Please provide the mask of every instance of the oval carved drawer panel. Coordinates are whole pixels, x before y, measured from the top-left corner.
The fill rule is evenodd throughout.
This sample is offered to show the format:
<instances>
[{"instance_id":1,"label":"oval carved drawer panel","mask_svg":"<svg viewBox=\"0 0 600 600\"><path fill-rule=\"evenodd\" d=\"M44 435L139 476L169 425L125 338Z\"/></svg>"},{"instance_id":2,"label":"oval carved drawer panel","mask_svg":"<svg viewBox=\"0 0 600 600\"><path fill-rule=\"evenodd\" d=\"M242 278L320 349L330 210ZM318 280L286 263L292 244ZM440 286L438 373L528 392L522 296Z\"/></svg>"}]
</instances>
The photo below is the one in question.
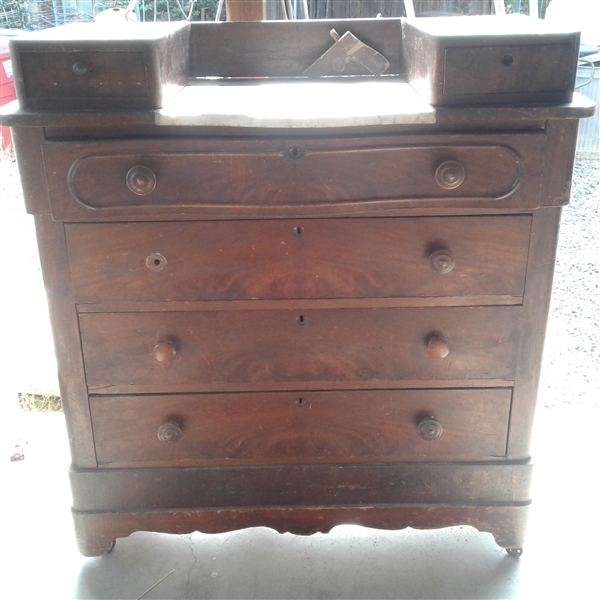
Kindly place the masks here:
<instances>
[{"instance_id":1,"label":"oval carved drawer panel","mask_svg":"<svg viewBox=\"0 0 600 600\"><path fill-rule=\"evenodd\" d=\"M464 389L254 393L171 396L112 396L91 398L91 406L98 463L104 467L118 467L144 464L154 466L230 464L276 464L310 462L348 462L446 459L479 460L502 458L505 454L511 395L511 388L468 390ZM443 425L443 432L432 440L419 434L419 424L432 418ZM162 441L159 436L166 423L179 432L176 441Z\"/></svg>"},{"instance_id":2,"label":"oval carved drawer panel","mask_svg":"<svg viewBox=\"0 0 600 600\"><path fill-rule=\"evenodd\" d=\"M243 384L247 390L267 383L350 382L420 380L513 379L521 313L520 306L504 307L305 310L247 310L79 314L80 324L88 386L92 392L133 393L180 391L207 391L214 384ZM442 339L449 353L430 353L433 338Z\"/></svg>"},{"instance_id":3,"label":"oval carved drawer panel","mask_svg":"<svg viewBox=\"0 0 600 600\"><path fill-rule=\"evenodd\" d=\"M54 218L95 219L124 215L189 214L277 217L286 215L347 213L359 208L371 211L394 208L417 207L510 205L518 200L520 206L539 206L540 178L546 146L545 136L537 131L529 134L485 135L410 135L356 139L276 139L251 142L243 140L157 140L77 143L48 141L42 148Z\"/></svg>"},{"instance_id":4,"label":"oval carved drawer panel","mask_svg":"<svg viewBox=\"0 0 600 600\"><path fill-rule=\"evenodd\" d=\"M512 193L521 176L520 158L509 147L476 145L444 147L433 145L423 147L354 149L350 150L298 150L301 156L291 158L289 152L239 153L165 153L98 155L84 156L72 165L69 174L69 185L72 193L79 202L90 208L123 207L139 204L156 205L281 205L329 202L349 202L365 199L468 197L500 198ZM136 168L150 169L157 181L152 193L140 194L127 185L127 174ZM455 188L446 187L436 171L450 157L461 165L465 172L463 184Z\"/></svg>"},{"instance_id":5,"label":"oval carved drawer panel","mask_svg":"<svg viewBox=\"0 0 600 600\"><path fill-rule=\"evenodd\" d=\"M522 296L530 227L530 216L503 216L499 217L470 217L202 222L102 224L72 224L66 226L72 280L77 302L134 301L266 299L497 295Z\"/></svg>"}]
</instances>

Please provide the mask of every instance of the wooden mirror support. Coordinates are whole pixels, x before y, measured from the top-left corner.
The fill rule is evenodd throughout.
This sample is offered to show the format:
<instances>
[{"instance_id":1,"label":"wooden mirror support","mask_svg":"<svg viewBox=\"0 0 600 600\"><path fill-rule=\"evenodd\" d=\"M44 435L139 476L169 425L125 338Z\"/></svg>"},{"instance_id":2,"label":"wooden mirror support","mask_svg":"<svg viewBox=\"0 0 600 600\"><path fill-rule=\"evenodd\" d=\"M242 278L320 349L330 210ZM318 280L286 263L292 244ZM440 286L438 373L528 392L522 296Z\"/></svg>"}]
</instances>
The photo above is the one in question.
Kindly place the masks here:
<instances>
[{"instance_id":1,"label":"wooden mirror support","mask_svg":"<svg viewBox=\"0 0 600 600\"><path fill-rule=\"evenodd\" d=\"M225 0L227 20L230 21L260 21L265 20L265 0Z\"/></svg>"}]
</instances>

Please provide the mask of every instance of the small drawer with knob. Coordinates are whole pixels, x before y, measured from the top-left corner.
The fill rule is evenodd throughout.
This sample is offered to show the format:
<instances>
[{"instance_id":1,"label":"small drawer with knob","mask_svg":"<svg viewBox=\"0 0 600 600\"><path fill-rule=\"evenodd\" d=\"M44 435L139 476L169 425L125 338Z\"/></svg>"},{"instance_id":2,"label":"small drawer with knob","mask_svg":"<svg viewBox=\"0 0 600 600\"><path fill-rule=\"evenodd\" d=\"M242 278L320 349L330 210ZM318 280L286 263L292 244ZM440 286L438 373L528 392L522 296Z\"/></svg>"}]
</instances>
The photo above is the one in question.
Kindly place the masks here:
<instances>
[{"instance_id":1,"label":"small drawer with knob","mask_svg":"<svg viewBox=\"0 0 600 600\"><path fill-rule=\"evenodd\" d=\"M16 92L21 109L65 112L70 111L146 109L162 108L165 100L187 79L187 43L189 39L188 22L179 22L147 24L142 30L135 27L124 29L79 23L18 36L11 43ZM109 123L103 117L98 123Z\"/></svg>"},{"instance_id":2,"label":"small drawer with knob","mask_svg":"<svg viewBox=\"0 0 600 600\"><path fill-rule=\"evenodd\" d=\"M523 292L532 217L525 215L501 216L270 220L256 221L180 222L92 224L66 224L72 284L77 302L235 300L374 298L435 298L496 297L495 303L516 302Z\"/></svg>"},{"instance_id":3,"label":"small drawer with knob","mask_svg":"<svg viewBox=\"0 0 600 600\"><path fill-rule=\"evenodd\" d=\"M407 20L402 27L408 81L427 102L434 106L457 105L514 105L570 102L573 97L579 46L579 34L577 30L520 15L511 15L506 17L488 16L469 17L460 27L453 18L434 18Z\"/></svg>"},{"instance_id":4,"label":"small drawer with knob","mask_svg":"<svg viewBox=\"0 0 600 600\"><path fill-rule=\"evenodd\" d=\"M20 63L25 75L22 104L30 108L52 108L62 110L81 102L92 108L95 103L98 108L111 99L119 99L119 104L142 106L149 94L146 69L146 57L144 52L124 51L98 51L42 52L26 51L19 54Z\"/></svg>"},{"instance_id":5,"label":"small drawer with knob","mask_svg":"<svg viewBox=\"0 0 600 600\"><path fill-rule=\"evenodd\" d=\"M570 101L572 97L573 71L566 67L564 57L570 53L567 44L549 44L541 45L526 44L522 45L475 47L450 47L446 49L443 89L443 103L466 103L487 101L492 102L511 97L517 102L535 97L562 102Z\"/></svg>"},{"instance_id":6,"label":"small drawer with knob","mask_svg":"<svg viewBox=\"0 0 600 600\"><path fill-rule=\"evenodd\" d=\"M517 306L374 309L313 309L299 306L297 310L224 309L220 306L215 310L129 313L82 313L79 317L87 382L91 393L145 393L209 391L213 389L257 390L275 386L358 385L374 382L446 381L491 380L502 382L514 380L522 310Z\"/></svg>"},{"instance_id":7,"label":"small drawer with knob","mask_svg":"<svg viewBox=\"0 0 600 600\"><path fill-rule=\"evenodd\" d=\"M105 468L135 466L203 466L256 464L345 463L439 460L492 460L504 458L512 390L508 388L454 389L275 392L248 393L93 397L90 402L98 464Z\"/></svg>"}]
</instances>

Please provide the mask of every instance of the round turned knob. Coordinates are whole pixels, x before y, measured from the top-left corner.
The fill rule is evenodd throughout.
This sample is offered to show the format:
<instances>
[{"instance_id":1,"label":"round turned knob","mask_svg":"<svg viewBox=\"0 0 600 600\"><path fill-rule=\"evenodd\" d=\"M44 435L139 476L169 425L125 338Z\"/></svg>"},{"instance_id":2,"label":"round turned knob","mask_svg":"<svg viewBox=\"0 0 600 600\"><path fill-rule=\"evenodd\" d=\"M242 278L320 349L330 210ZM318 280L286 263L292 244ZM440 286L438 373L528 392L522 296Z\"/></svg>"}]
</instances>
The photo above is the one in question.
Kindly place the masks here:
<instances>
[{"instance_id":1,"label":"round turned knob","mask_svg":"<svg viewBox=\"0 0 600 600\"><path fill-rule=\"evenodd\" d=\"M510 54L507 54L503 56L501 60L501 64L506 67L509 67L513 65L514 61L514 57Z\"/></svg>"},{"instance_id":2,"label":"round turned knob","mask_svg":"<svg viewBox=\"0 0 600 600\"><path fill-rule=\"evenodd\" d=\"M158 428L157 436L160 441L166 443L174 443L178 441L182 436L182 430L178 423L174 421L167 421Z\"/></svg>"},{"instance_id":3,"label":"round turned knob","mask_svg":"<svg viewBox=\"0 0 600 600\"><path fill-rule=\"evenodd\" d=\"M431 358L438 359L442 359L449 355L450 349L448 344L444 338L437 336L433 336L428 340L427 347L428 352Z\"/></svg>"},{"instance_id":4,"label":"round turned knob","mask_svg":"<svg viewBox=\"0 0 600 600\"><path fill-rule=\"evenodd\" d=\"M73 73L77 76L82 76L86 74L91 70L90 66L87 62L78 60L73 63L72 68Z\"/></svg>"},{"instance_id":5,"label":"round turned knob","mask_svg":"<svg viewBox=\"0 0 600 600\"><path fill-rule=\"evenodd\" d=\"M465 176L465 171L461 164L455 161L446 161L439 165L435 173L436 183L442 188L448 190L456 189L463 183Z\"/></svg>"},{"instance_id":6,"label":"round turned knob","mask_svg":"<svg viewBox=\"0 0 600 600\"><path fill-rule=\"evenodd\" d=\"M135 166L129 170L126 176L126 182L130 191L137 195L146 195L151 193L156 187L156 177L152 170L144 166Z\"/></svg>"},{"instance_id":7,"label":"round turned knob","mask_svg":"<svg viewBox=\"0 0 600 600\"><path fill-rule=\"evenodd\" d=\"M429 259L432 270L440 274L446 274L453 270L455 262L450 252L445 249L440 249L435 251L431 254Z\"/></svg>"},{"instance_id":8,"label":"round turned knob","mask_svg":"<svg viewBox=\"0 0 600 600\"><path fill-rule=\"evenodd\" d=\"M425 418L419 423L418 428L418 434L424 439L428 441L434 440L440 437L443 432L443 428L440 422L432 417L428 418Z\"/></svg>"},{"instance_id":9,"label":"round turned knob","mask_svg":"<svg viewBox=\"0 0 600 600\"><path fill-rule=\"evenodd\" d=\"M153 354L156 360L164 364L168 364L175 358L177 353L174 345L170 342L161 342L156 345L153 350Z\"/></svg>"}]
</instances>

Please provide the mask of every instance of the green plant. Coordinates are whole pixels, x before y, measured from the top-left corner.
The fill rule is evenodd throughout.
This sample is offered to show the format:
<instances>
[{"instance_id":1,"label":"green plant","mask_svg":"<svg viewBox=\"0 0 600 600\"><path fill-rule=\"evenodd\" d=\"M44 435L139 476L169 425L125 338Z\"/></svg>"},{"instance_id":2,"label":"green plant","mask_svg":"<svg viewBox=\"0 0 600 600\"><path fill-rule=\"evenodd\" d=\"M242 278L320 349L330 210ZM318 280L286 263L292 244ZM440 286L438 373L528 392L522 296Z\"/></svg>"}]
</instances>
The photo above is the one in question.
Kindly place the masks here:
<instances>
[{"instance_id":1,"label":"green plant","mask_svg":"<svg viewBox=\"0 0 600 600\"><path fill-rule=\"evenodd\" d=\"M61 398L57 396L49 394L27 394L18 393L19 406L23 412L63 412Z\"/></svg>"},{"instance_id":2,"label":"green plant","mask_svg":"<svg viewBox=\"0 0 600 600\"><path fill-rule=\"evenodd\" d=\"M21 29L25 26L24 15L20 3L16 0L0 0L0 28L8 28Z\"/></svg>"},{"instance_id":3,"label":"green plant","mask_svg":"<svg viewBox=\"0 0 600 600\"><path fill-rule=\"evenodd\" d=\"M137 10L140 21L178 21L183 20L189 16L191 21L198 21L201 17L201 9L204 8L208 9L208 18L214 20L219 0L138 0ZM128 0L107 0L102 4L109 8L126 8L129 4Z\"/></svg>"},{"instance_id":4,"label":"green plant","mask_svg":"<svg viewBox=\"0 0 600 600\"><path fill-rule=\"evenodd\" d=\"M524 14L529 14L530 10L529 4L529 0L504 0L507 14L508 13L520 12ZM541 0L543 1L538 3L541 8L541 16L544 17L547 8L551 1L552 0ZM515 10L520 4L520 11Z\"/></svg>"}]
</instances>

